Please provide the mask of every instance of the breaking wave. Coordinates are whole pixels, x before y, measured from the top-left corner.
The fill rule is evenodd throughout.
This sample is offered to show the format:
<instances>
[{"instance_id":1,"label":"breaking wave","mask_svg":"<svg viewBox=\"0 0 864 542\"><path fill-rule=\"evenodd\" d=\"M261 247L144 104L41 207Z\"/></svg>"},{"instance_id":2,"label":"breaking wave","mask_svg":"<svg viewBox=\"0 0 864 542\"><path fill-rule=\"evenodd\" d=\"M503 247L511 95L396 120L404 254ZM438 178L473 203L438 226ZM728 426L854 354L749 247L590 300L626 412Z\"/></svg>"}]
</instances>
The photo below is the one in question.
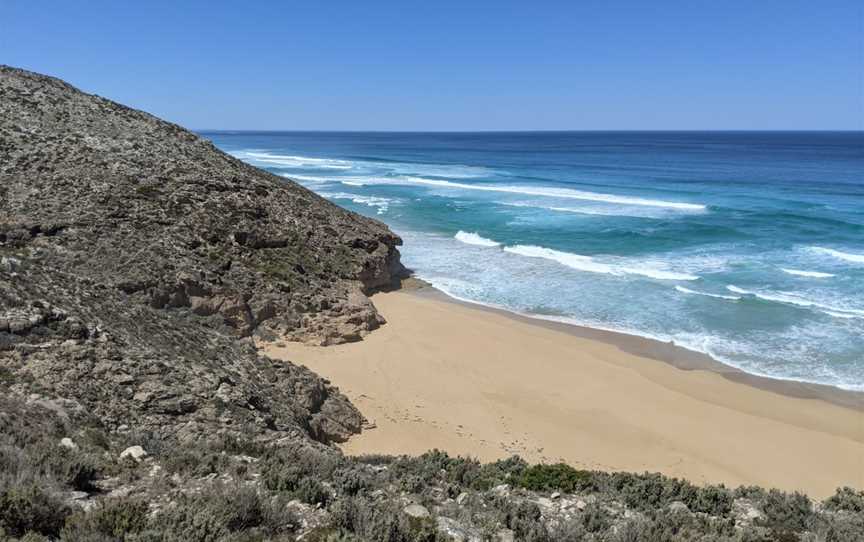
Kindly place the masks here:
<instances>
[{"instance_id":1,"label":"breaking wave","mask_svg":"<svg viewBox=\"0 0 864 542\"><path fill-rule=\"evenodd\" d=\"M675 286L675 289L680 292L687 294L698 295L721 299L732 300L739 300L742 298L738 296L734 296L719 294L715 294L711 293L692 290L681 286Z\"/></svg>"},{"instance_id":2,"label":"breaking wave","mask_svg":"<svg viewBox=\"0 0 864 542\"><path fill-rule=\"evenodd\" d=\"M843 318L860 318L864 317L864 310L838 307L807 299L795 293L787 292L761 292L748 290L732 285L728 285L727 289L734 293L751 296L766 301L780 303L815 310L831 316Z\"/></svg>"},{"instance_id":3,"label":"breaking wave","mask_svg":"<svg viewBox=\"0 0 864 542\"><path fill-rule=\"evenodd\" d=\"M707 206L700 204L665 201L576 190L567 188L539 187L508 185L491 185L471 184L415 177L398 177L379 181L385 184L414 184L445 188L508 193L559 198L573 199L606 203L666 208L687 211L705 211ZM377 181L369 181L373 184Z\"/></svg>"},{"instance_id":4,"label":"breaking wave","mask_svg":"<svg viewBox=\"0 0 864 542\"><path fill-rule=\"evenodd\" d=\"M836 276L830 273L811 271L799 270L793 269L781 268L781 271L788 274L798 276L814 278L828 278Z\"/></svg>"},{"instance_id":5,"label":"breaking wave","mask_svg":"<svg viewBox=\"0 0 864 542\"><path fill-rule=\"evenodd\" d=\"M485 238L474 232L467 232L460 230L455 234L454 238L462 242L467 244L488 247L495 247L500 246L500 243L490 239Z\"/></svg>"},{"instance_id":6,"label":"breaking wave","mask_svg":"<svg viewBox=\"0 0 864 542\"><path fill-rule=\"evenodd\" d=\"M293 168L306 168L310 167L315 168L345 170L353 168L351 161L335 159L316 158L290 155L283 155L263 152L245 151L235 153L235 156L241 159L245 158L257 162L279 166Z\"/></svg>"},{"instance_id":7,"label":"breaking wave","mask_svg":"<svg viewBox=\"0 0 864 542\"><path fill-rule=\"evenodd\" d=\"M831 256L835 258L850 262L859 263L864 263L864 255L844 252L833 249L820 247L811 247L811 251Z\"/></svg>"},{"instance_id":8,"label":"breaking wave","mask_svg":"<svg viewBox=\"0 0 864 542\"><path fill-rule=\"evenodd\" d=\"M382 215L388 211L390 205L393 201L392 199L372 196L365 196L346 193L326 193L323 192L319 194L327 199L341 200L348 200L358 204L364 204L368 206L377 208L377 214Z\"/></svg>"},{"instance_id":9,"label":"breaking wave","mask_svg":"<svg viewBox=\"0 0 864 542\"><path fill-rule=\"evenodd\" d=\"M638 275L661 280L697 280L699 276L643 267L635 267L598 262L592 257L564 252L533 245L516 245L503 248L505 252L533 258L540 258L554 261L576 270L595 273L614 275Z\"/></svg>"}]
</instances>

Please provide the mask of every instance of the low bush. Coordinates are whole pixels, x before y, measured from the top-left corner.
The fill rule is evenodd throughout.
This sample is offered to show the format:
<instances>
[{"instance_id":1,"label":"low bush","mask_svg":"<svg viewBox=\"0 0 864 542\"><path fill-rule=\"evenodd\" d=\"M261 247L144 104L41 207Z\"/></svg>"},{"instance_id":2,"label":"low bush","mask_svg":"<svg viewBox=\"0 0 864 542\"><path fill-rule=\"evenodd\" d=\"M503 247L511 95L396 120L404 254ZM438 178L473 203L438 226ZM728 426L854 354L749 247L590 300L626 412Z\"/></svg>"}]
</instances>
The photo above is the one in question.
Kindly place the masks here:
<instances>
[{"instance_id":1,"label":"low bush","mask_svg":"<svg viewBox=\"0 0 864 542\"><path fill-rule=\"evenodd\" d=\"M67 517L63 531L63 539L68 540L94 539L100 536L118 539L140 532L147 528L148 522L148 505L142 501L132 499L103 501L90 511L79 511Z\"/></svg>"},{"instance_id":2,"label":"low bush","mask_svg":"<svg viewBox=\"0 0 864 542\"><path fill-rule=\"evenodd\" d=\"M316 479L310 476L306 476L300 480L294 492L296 498L308 504L314 505L319 504L323 505L327 503L331 497L330 493L324 485Z\"/></svg>"},{"instance_id":3,"label":"low bush","mask_svg":"<svg viewBox=\"0 0 864 542\"><path fill-rule=\"evenodd\" d=\"M13 483L8 481L0 481L0 531L5 532L7 536L21 537L30 532L52 537L57 537L70 512L69 508L55 496L45 490L43 486L35 483L20 484L17 480Z\"/></svg>"},{"instance_id":4,"label":"low bush","mask_svg":"<svg viewBox=\"0 0 864 542\"><path fill-rule=\"evenodd\" d=\"M811 502L805 495L798 493L787 494L777 490L771 489L760 504L763 513L765 517L758 521L759 524L769 528L777 534L805 531L812 526L814 518L814 512Z\"/></svg>"},{"instance_id":5,"label":"low bush","mask_svg":"<svg viewBox=\"0 0 864 542\"><path fill-rule=\"evenodd\" d=\"M836 493L824 501L825 509L831 511L839 511L855 513L864 513L864 491L857 491L849 487L843 487L837 489Z\"/></svg>"},{"instance_id":6,"label":"low bush","mask_svg":"<svg viewBox=\"0 0 864 542\"><path fill-rule=\"evenodd\" d=\"M526 489L538 491L549 491L554 490L566 492L577 492L595 489L594 478L591 472L575 469L563 463L549 465L536 465L525 469L517 479L517 484Z\"/></svg>"},{"instance_id":7,"label":"low bush","mask_svg":"<svg viewBox=\"0 0 864 542\"><path fill-rule=\"evenodd\" d=\"M336 502L331 510L331 528L334 536L343 538L335 538L331 540L357 540L352 535L364 540L379 542L444 542L450 538L439 534L432 518L411 518L401 513L400 509L392 503L377 503L362 497L352 497Z\"/></svg>"},{"instance_id":8,"label":"low bush","mask_svg":"<svg viewBox=\"0 0 864 542\"><path fill-rule=\"evenodd\" d=\"M157 539L167 540L212 542L236 538L240 534L247 540L260 539L291 532L298 524L296 517L289 511L284 500L267 498L259 493L254 487L226 485L215 485L198 494L181 496L173 505L160 512L152 521L151 529L159 534Z\"/></svg>"}]
</instances>

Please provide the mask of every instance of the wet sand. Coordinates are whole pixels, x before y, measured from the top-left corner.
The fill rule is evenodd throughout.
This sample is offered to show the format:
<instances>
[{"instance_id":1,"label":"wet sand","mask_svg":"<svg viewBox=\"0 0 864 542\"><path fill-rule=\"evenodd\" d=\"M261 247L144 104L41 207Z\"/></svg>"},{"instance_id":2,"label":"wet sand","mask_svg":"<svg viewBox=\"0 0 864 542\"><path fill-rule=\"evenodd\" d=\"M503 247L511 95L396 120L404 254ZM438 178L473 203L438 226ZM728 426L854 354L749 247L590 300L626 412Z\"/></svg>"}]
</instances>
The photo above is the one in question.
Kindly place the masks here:
<instances>
[{"instance_id":1,"label":"wet sand","mask_svg":"<svg viewBox=\"0 0 864 542\"><path fill-rule=\"evenodd\" d=\"M336 384L366 416L371 426L341 446L347 454L417 454L435 448L488 461L517 454L534 463L563 461L580 468L660 472L699 483L752 484L804 492L821 499L843 484L864 489L864 394L827 387L751 376L673 345L630 336L538 320L453 301L433 289L421 287L374 295L373 301L389 323L357 343L317 348L296 343L274 343L261 345L266 354L305 365Z\"/></svg>"}]
</instances>

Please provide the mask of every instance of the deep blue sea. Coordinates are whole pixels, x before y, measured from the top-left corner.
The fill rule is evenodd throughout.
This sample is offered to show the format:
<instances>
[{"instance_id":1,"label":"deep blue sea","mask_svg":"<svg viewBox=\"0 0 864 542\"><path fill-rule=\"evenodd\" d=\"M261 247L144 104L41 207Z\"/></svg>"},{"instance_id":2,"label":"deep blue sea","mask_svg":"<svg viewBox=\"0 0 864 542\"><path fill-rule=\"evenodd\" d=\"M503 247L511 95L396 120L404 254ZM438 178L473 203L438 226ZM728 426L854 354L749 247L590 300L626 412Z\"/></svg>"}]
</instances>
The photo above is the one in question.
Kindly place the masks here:
<instances>
[{"instance_id":1,"label":"deep blue sea","mask_svg":"<svg viewBox=\"0 0 864 542\"><path fill-rule=\"evenodd\" d=\"M864 389L864 133L724 132L344 133L204 133L220 148L245 161L298 182L338 204L383 221L404 238L403 261L422 278L456 297L540 317L672 341L755 374Z\"/></svg>"}]
</instances>

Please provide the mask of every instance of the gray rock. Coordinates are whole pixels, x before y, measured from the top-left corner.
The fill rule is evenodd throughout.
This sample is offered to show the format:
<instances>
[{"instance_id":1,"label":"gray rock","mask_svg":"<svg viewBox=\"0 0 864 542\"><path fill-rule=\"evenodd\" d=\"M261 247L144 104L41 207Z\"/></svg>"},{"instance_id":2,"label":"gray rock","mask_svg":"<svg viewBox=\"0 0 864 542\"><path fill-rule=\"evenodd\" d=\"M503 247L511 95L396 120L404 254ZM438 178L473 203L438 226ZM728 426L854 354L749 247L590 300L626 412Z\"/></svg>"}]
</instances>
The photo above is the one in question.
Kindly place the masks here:
<instances>
[{"instance_id":1,"label":"gray rock","mask_svg":"<svg viewBox=\"0 0 864 542\"><path fill-rule=\"evenodd\" d=\"M674 501L668 505L668 511L675 513L689 513L689 507L684 503L680 501Z\"/></svg>"},{"instance_id":2,"label":"gray rock","mask_svg":"<svg viewBox=\"0 0 864 542\"><path fill-rule=\"evenodd\" d=\"M537 505L544 509L548 510L555 507L555 503L551 499L544 497L540 497L536 499Z\"/></svg>"},{"instance_id":3,"label":"gray rock","mask_svg":"<svg viewBox=\"0 0 864 542\"><path fill-rule=\"evenodd\" d=\"M494 540L496 542L515 542L515 534L513 530L507 529L503 529L498 531L495 535Z\"/></svg>"},{"instance_id":4,"label":"gray rock","mask_svg":"<svg viewBox=\"0 0 864 542\"><path fill-rule=\"evenodd\" d=\"M80 501L89 498L89 494L87 492L79 491L72 491L68 493L68 501Z\"/></svg>"},{"instance_id":5,"label":"gray rock","mask_svg":"<svg viewBox=\"0 0 864 542\"><path fill-rule=\"evenodd\" d=\"M463 492L458 495L456 499L456 503L461 506L462 505L464 505L467 501L469 497L468 493L464 492Z\"/></svg>"},{"instance_id":6,"label":"gray rock","mask_svg":"<svg viewBox=\"0 0 864 542\"><path fill-rule=\"evenodd\" d=\"M72 439L68 437L63 437L59 442L59 446L72 450L78 450L78 446Z\"/></svg>"},{"instance_id":7,"label":"gray rock","mask_svg":"<svg viewBox=\"0 0 864 542\"><path fill-rule=\"evenodd\" d=\"M733 502L732 513L738 522L745 524L748 524L764 518L764 514L757 508L753 502L748 499L739 498Z\"/></svg>"},{"instance_id":8,"label":"gray rock","mask_svg":"<svg viewBox=\"0 0 864 542\"><path fill-rule=\"evenodd\" d=\"M409 504L403 508L403 512L410 517L415 518L427 518L431 515L427 508L419 504Z\"/></svg>"},{"instance_id":9,"label":"gray rock","mask_svg":"<svg viewBox=\"0 0 864 542\"><path fill-rule=\"evenodd\" d=\"M141 461L149 455L143 447L139 445L135 445L127 448L120 453L120 459L130 458L136 461Z\"/></svg>"},{"instance_id":10,"label":"gray rock","mask_svg":"<svg viewBox=\"0 0 864 542\"><path fill-rule=\"evenodd\" d=\"M16 271L20 265L20 260L16 258L3 256L0 260L0 269L11 273Z\"/></svg>"},{"instance_id":11,"label":"gray rock","mask_svg":"<svg viewBox=\"0 0 864 542\"><path fill-rule=\"evenodd\" d=\"M447 517L440 516L436 518L436 526L439 532L447 536L455 542L479 542L482 540L480 536L476 534L457 521Z\"/></svg>"}]
</instances>

